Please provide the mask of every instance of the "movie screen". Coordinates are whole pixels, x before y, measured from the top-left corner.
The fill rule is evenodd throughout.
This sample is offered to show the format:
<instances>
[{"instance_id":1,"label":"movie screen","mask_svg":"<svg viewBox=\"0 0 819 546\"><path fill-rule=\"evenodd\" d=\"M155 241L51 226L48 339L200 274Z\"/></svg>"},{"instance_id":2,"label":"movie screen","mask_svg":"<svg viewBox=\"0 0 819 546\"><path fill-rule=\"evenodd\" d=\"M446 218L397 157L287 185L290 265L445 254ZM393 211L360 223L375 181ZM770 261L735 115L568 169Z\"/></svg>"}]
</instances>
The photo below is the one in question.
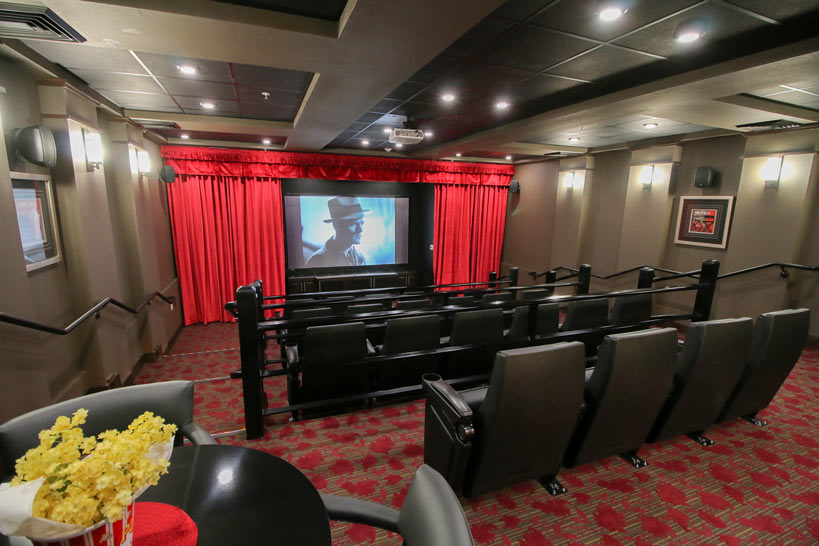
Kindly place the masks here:
<instances>
[{"instance_id":1,"label":"movie screen","mask_svg":"<svg viewBox=\"0 0 819 546\"><path fill-rule=\"evenodd\" d=\"M380 197L317 195L284 195L284 201L289 269L343 267L403 264L408 263L408 223L409 197Z\"/></svg>"}]
</instances>

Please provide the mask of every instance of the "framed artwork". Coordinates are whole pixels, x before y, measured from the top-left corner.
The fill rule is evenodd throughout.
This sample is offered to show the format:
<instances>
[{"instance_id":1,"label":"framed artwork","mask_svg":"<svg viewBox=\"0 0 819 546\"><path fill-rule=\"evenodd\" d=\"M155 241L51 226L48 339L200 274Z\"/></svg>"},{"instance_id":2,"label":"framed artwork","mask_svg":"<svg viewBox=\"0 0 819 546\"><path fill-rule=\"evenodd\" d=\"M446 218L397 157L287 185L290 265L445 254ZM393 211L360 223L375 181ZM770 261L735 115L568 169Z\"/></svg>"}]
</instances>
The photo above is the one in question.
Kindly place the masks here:
<instances>
[{"instance_id":1,"label":"framed artwork","mask_svg":"<svg viewBox=\"0 0 819 546\"><path fill-rule=\"evenodd\" d=\"M679 207L675 240L675 244L682 244L715 248L726 248L734 201L734 196L720 197L692 196L681 196Z\"/></svg>"},{"instance_id":2,"label":"framed artwork","mask_svg":"<svg viewBox=\"0 0 819 546\"><path fill-rule=\"evenodd\" d=\"M32 271L59 262L61 259L53 195L50 178L46 175L10 172L13 194L22 246L26 262L26 271Z\"/></svg>"}]
</instances>

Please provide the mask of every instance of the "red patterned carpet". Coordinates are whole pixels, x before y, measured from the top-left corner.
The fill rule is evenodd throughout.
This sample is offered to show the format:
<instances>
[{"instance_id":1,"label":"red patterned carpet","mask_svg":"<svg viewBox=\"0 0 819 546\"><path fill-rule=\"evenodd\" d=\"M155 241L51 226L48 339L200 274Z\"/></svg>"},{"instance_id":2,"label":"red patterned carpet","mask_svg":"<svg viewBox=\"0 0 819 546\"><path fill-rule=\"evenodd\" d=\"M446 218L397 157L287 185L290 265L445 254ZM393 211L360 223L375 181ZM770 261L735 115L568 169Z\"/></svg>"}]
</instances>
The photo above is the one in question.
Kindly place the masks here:
<instances>
[{"instance_id":1,"label":"red patterned carpet","mask_svg":"<svg viewBox=\"0 0 819 546\"><path fill-rule=\"evenodd\" d=\"M640 452L650 465L638 471L617 457L561 472L558 477L570 492L554 499L534 481L477 498L462 500L476 543L525 546L594 544L609 545L670 545L819 544L819 351L807 349L772 405L760 415L771 423L762 429L740 420L711 427L705 433L716 445L705 448L684 437L645 447ZM259 449L281 456L302 470L322 492L354 496L400 508L414 471L423 461L423 401L413 401L337 416L288 424L283 416L269 422L264 439L247 442L242 435L227 436L219 441ZM235 324L185 327L167 357L146 366L137 378L140 383L174 379L214 379L240 367ZM196 384L195 419L212 434L243 428L240 381L221 379ZM334 544L401 544L400 537L360 525L333 524ZM265 381L271 406L283 404L286 398L282 377Z\"/></svg>"}]
</instances>

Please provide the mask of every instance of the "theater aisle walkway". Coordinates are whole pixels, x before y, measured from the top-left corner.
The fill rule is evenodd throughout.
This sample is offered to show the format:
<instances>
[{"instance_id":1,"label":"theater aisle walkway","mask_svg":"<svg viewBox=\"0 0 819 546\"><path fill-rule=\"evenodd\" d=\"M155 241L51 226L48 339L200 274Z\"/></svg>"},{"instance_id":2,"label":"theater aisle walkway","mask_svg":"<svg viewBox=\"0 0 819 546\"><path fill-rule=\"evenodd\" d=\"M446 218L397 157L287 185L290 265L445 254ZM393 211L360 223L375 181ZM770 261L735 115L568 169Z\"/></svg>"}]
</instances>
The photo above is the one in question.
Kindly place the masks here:
<instances>
[{"instance_id":1,"label":"theater aisle walkway","mask_svg":"<svg viewBox=\"0 0 819 546\"><path fill-rule=\"evenodd\" d=\"M739 420L709 428L706 434L717 443L706 449L683 437L641 449L650 466L637 471L616 457L562 472L558 476L570 492L554 499L534 481L463 502L477 544L519 545L526 546L586 544L618 545L685 544L708 545L785 544L806 545L819 543L819 355L819 351L807 349L772 405L760 415L771 423L764 429ZM246 442L243 435L226 436L218 441L264 450L289 461L303 471L321 492L348 495L400 507L415 468L423 462L424 402L416 400L328 418L289 423L282 416L268 421L264 439ZM242 429L241 382L226 377L240 366L235 324L212 324L185 327L165 357L144 367L136 380L140 383L177 379L195 380L195 420L212 434ZM359 525L333 524L334 544L402 544L398 536ZM271 408L286 403L284 378L265 380Z\"/></svg>"}]
</instances>

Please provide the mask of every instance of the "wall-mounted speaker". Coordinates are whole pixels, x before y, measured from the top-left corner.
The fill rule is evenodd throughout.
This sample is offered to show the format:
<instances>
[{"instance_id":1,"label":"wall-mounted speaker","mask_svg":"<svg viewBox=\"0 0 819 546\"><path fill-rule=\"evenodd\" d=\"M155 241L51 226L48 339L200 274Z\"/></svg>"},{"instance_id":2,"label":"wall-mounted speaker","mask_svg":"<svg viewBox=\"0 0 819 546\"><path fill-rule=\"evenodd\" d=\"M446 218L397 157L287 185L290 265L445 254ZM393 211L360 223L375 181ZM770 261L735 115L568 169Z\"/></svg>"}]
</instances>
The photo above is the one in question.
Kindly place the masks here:
<instances>
[{"instance_id":1,"label":"wall-mounted speaker","mask_svg":"<svg viewBox=\"0 0 819 546\"><path fill-rule=\"evenodd\" d=\"M57 161L55 140L52 132L47 128L40 126L32 126L25 128L12 131L13 145L15 150L15 154L18 159L40 166L51 168L55 166Z\"/></svg>"},{"instance_id":2,"label":"wall-mounted speaker","mask_svg":"<svg viewBox=\"0 0 819 546\"><path fill-rule=\"evenodd\" d=\"M175 171L173 167L168 165L165 165L160 168L159 173L159 179L167 183L173 183L175 180Z\"/></svg>"},{"instance_id":3,"label":"wall-mounted speaker","mask_svg":"<svg viewBox=\"0 0 819 546\"><path fill-rule=\"evenodd\" d=\"M694 183L696 187L711 187L715 182L716 174L712 167L708 166L699 166L696 171Z\"/></svg>"},{"instance_id":4,"label":"wall-mounted speaker","mask_svg":"<svg viewBox=\"0 0 819 546\"><path fill-rule=\"evenodd\" d=\"M520 182L517 180L512 180L510 183L509 191L512 193L519 193L520 191Z\"/></svg>"}]
</instances>

